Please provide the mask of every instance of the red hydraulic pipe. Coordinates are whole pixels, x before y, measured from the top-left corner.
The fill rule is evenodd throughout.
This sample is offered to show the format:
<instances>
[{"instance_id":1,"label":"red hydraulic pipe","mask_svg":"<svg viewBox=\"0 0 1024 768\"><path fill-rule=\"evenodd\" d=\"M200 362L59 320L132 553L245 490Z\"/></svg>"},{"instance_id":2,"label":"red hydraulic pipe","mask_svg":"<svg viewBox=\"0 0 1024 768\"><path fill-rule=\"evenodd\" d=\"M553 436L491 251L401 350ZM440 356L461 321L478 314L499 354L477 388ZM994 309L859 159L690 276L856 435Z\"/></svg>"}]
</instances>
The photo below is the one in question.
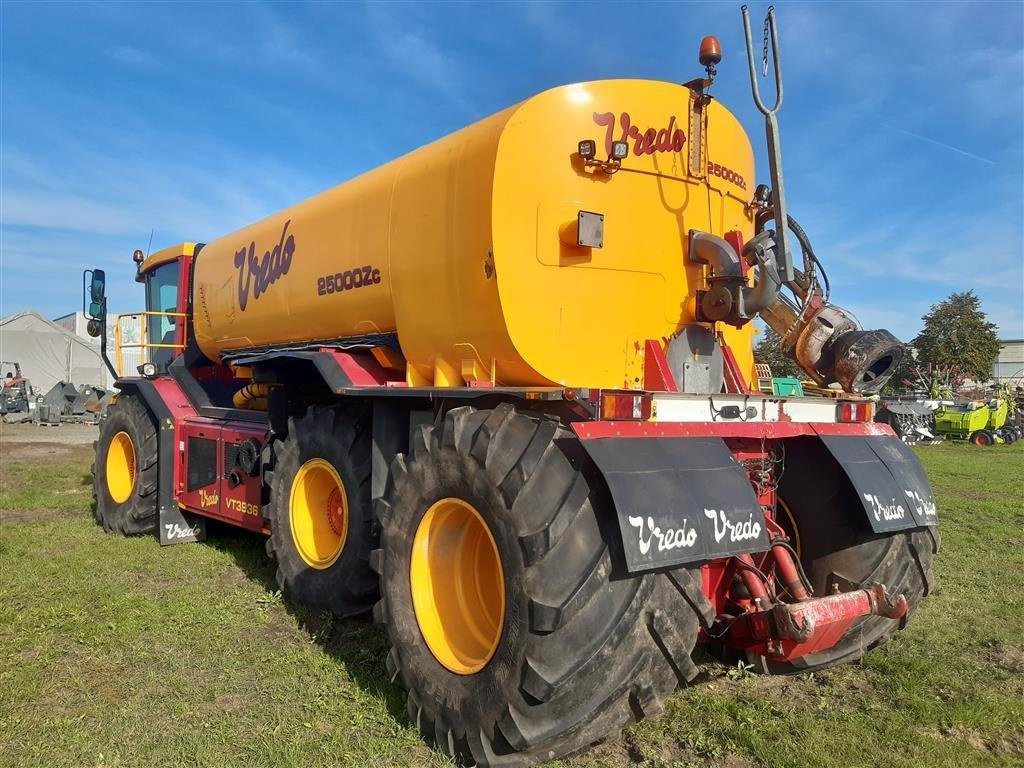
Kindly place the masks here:
<instances>
[{"instance_id":1,"label":"red hydraulic pipe","mask_svg":"<svg viewBox=\"0 0 1024 768\"><path fill-rule=\"evenodd\" d=\"M741 578L752 600L762 600L762 607L766 607L771 602L765 585L758 574L756 565L749 554L742 554L735 557L739 564L739 569Z\"/></svg>"},{"instance_id":2,"label":"red hydraulic pipe","mask_svg":"<svg viewBox=\"0 0 1024 768\"><path fill-rule=\"evenodd\" d=\"M776 569L780 579L794 599L798 601L808 600L811 596L805 586L790 550L778 542L774 542L772 548L772 553L775 561Z\"/></svg>"}]
</instances>

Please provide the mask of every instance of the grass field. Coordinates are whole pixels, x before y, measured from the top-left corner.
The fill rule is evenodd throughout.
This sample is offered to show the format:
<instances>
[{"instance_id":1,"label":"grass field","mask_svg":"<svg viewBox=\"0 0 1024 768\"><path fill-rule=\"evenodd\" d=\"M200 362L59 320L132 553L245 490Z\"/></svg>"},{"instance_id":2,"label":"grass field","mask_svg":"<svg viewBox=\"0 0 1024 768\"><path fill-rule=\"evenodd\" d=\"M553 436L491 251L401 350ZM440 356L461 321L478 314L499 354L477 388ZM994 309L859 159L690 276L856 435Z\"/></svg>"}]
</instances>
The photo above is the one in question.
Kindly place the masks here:
<instances>
[{"instance_id":1,"label":"grass field","mask_svg":"<svg viewBox=\"0 0 1024 768\"><path fill-rule=\"evenodd\" d=\"M161 548L153 539L124 539L104 534L89 515L91 450L46 444L18 447L8 439L0 450L0 766L436 766L449 764L423 743L405 716L404 696L384 678L384 636L366 621L333 622L281 603L261 540L217 527L206 544ZM564 766L730 766L1004 766L1024 762L1024 443L985 449L953 444L918 450L939 497L943 545L936 567L936 588L906 631L856 665L798 678L758 678L705 661L698 681L672 698L663 717L629 729L623 737L557 764Z\"/></svg>"}]
</instances>

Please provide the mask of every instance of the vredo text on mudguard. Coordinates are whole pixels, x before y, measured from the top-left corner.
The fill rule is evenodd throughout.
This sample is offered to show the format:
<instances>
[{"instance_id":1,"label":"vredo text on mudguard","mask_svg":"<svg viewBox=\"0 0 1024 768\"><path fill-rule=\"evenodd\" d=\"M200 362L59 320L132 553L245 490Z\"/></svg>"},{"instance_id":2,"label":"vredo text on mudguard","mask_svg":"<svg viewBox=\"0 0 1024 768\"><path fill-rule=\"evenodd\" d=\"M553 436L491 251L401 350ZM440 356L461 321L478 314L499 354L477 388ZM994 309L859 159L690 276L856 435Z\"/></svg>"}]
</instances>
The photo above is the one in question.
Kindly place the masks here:
<instances>
[{"instance_id":1,"label":"vredo text on mudguard","mask_svg":"<svg viewBox=\"0 0 1024 768\"><path fill-rule=\"evenodd\" d=\"M769 546L763 511L745 473L720 437L607 437L595 439L582 439L582 444L604 477L614 502L627 571L634 572L764 550Z\"/></svg>"},{"instance_id":2,"label":"vredo text on mudguard","mask_svg":"<svg viewBox=\"0 0 1024 768\"><path fill-rule=\"evenodd\" d=\"M764 514L748 477L721 436L658 436L659 427L652 424L646 436L644 426L630 423L627 436L611 437L606 430L593 435L584 424L575 428L586 451L604 477L614 504L626 570L632 573L768 550L769 541ZM873 532L889 532L937 524L936 503L918 459L900 440L886 435L822 435L800 439L820 439L850 481Z\"/></svg>"}]
</instances>

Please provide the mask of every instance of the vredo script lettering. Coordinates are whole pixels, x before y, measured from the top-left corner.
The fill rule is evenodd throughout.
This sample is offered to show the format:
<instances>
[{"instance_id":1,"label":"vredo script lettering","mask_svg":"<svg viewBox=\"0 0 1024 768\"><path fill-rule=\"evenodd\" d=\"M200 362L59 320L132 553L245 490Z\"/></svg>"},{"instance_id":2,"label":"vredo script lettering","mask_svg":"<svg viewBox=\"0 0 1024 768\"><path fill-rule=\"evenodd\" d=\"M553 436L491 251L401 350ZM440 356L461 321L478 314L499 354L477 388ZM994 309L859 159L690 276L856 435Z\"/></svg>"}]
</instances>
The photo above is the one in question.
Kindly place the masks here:
<instances>
[{"instance_id":1,"label":"vredo script lettering","mask_svg":"<svg viewBox=\"0 0 1024 768\"><path fill-rule=\"evenodd\" d=\"M904 519L906 515L906 509L894 499L890 503L886 503L873 494L865 493L863 495L865 499L870 505L876 521L886 520L884 521L900 520Z\"/></svg>"},{"instance_id":2,"label":"vredo script lettering","mask_svg":"<svg viewBox=\"0 0 1024 768\"><path fill-rule=\"evenodd\" d=\"M915 491L909 490L904 490L906 495L911 502L916 504L918 511L927 518L933 518L937 516L937 508L934 500L929 501Z\"/></svg>"},{"instance_id":3,"label":"vredo script lettering","mask_svg":"<svg viewBox=\"0 0 1024 768\"><path fill-rule=\"evenodd\" d=\"M171 524L164 524L167 539L170 540L196 537L199 533L199 526L194 528L187 525L183 526L176 523Z\"/></svg>"},{"instance_id":4,"label":"vredo script lettering","mask_svg":"<svg viewBox=\"0 0 1024 768\"><path fill-rule=\"evenodd\" d=\"M296 247L295 237L288 234L289 220L284 225L278 244L270 250L265 251L261 259L256 254L256 245L254 241L235 252L234 264L238 272L238 307L244 312L248 304L249 294L252 287L252 298L257 301L279 278L288 273Z\"/></svg>"},{"instance_id":5,"label":"vredo script lettering","mask_svg":"<svg viewBox=\"0 0 1024 768\"><path fill-rule=\"evenodd\" d=\"M675 127L676 116L672 115L669 119L667 127L661 129L649 128L642 130L632 123L632 118L628 112L622 112L617 120L613 112L600 113L594 112L593 119L596 124L606 128L605 144L606 151L610 156L617 122L621 130L619 141L634 140L632 154L636 156L658 152L681 152L687 138L683 131Z\"/></svg>"},{"instance_id":6,"label":"vredo script lettering","mask_svg":"<svg viewBox=\"0 0 1024 768\"><path fill-rule=\"evenodd\" d=\"M754 521L751 513L745 521L733 522L728 519L725 510L704 509L704 515L714 522L714 529L716 542L721 542L727 535L730 542L735 542L756 539L760 536L761 526L759 522Z\"/></svg>"},{"instance_id":7,"label":"vredo script lettering","mask_svg":"<svg viewBox=\"0 0 1024 768\"><path fill-rule=\"evenodd\" d=\"M641 556L648 554L655 539L657 540L657 550L660 552L680 548L692 548L697 538L697 530L688 527L688 521L684 520L682 528L669 529L663 532L660 527L656 526L652 517L628 516L628 523L638 529L638 544Z\"/></svg>"}]
</instances>

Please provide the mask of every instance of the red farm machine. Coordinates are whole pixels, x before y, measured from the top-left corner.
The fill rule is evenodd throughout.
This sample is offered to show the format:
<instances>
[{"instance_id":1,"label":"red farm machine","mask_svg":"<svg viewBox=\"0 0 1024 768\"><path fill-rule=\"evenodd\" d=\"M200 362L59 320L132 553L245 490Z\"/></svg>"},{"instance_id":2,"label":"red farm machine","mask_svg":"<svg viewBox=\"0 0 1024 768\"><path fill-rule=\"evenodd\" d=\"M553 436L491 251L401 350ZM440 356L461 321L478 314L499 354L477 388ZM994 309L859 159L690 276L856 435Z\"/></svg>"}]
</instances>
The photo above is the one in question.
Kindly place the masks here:
<instances>
[{"instance_id":1,"label":"red farm machine","mask_svg":"<svg viewBox=\"0 0 1024 768\"><path fill-rule=\"evenodd\" d=\"M778 93L771 109L760 98L749 23L744 9L751 83L766 124L771 186L754 184L754 151L738 120L708 93L722 54L712 37L700 46L706 74L683 85L627 79L555 87L329 191L205 245L183 243L137 259L137 279L146 287L147 355L136 376L124 377L100 430L95 467L96 518L112 533L155 535L165 544L202 538L209 518L264 536L286 598L343 616L371 611L389 637L388 675L407 691L410 719L443 752L479 765L523 766L578 750L661 708L666 696L697 673L691 654L698 643L768 674L812 670L857 659L903 625L929 590L931 561L938 548L935 500L917 457L884 425L874 423L872 398L898 364L903 347L889 332L860 330L847 312L830 302L824 271L805 233L787 213L776 114L783 94L773 13L768 20ZM757 392L751 340L757 316L780 333L783 348L816 383L842 389L839 397L781 397ZM105 275L87 271L87 307L106 351Z\"/></svg>"}]
</instances>

